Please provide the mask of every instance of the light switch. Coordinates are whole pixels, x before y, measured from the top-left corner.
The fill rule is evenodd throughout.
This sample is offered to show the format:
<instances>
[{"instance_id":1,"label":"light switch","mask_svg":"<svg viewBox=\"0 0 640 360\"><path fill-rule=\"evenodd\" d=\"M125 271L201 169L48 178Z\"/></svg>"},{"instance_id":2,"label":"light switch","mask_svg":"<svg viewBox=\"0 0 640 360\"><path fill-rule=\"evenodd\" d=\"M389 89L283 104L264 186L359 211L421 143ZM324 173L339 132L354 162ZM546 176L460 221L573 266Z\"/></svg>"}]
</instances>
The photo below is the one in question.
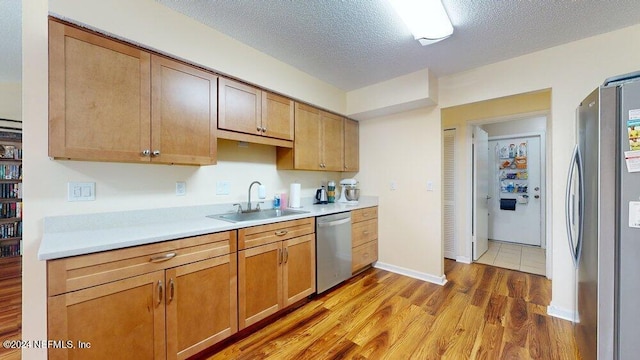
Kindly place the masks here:
<instances>
[{"instance_id":1,"label":"light switch","mask_svg":"<svg viewBox=\"0 0 640 360\"><path fill-rule=\"evenodd\" d=\"M95 201L95 182L68 182L68 201Z\"/></svg>"},{"instance_id":2,"label":"light switch","mask_svg":"<svg viewBox=\"0 0 640 360\"><path fill-rule=\"evenodd\" d=\"M433 181L427 181L427 191L433 191Z\"/></svg>"},{"instance_id":3,"label":"light switch","mask_svg":"<svg viewBox=\"0 0 640 360\"><path fill-rule=\"evenodd\" d=\"M393 180L390 184L390 190L394 191L395 190L397 189L397 183L394 181Z\"/></svg>"}]
</instances>

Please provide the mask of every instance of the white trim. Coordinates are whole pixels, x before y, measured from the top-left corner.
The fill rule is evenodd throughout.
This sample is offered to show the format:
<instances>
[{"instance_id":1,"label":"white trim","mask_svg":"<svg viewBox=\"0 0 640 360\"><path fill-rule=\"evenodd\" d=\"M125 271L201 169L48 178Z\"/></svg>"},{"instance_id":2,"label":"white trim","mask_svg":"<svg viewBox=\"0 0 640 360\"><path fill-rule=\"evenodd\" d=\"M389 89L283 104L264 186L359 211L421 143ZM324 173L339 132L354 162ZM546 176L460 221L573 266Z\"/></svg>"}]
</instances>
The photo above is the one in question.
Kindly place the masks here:
<instances>
[{"instance_id":1,"label":"white trim","mask_svg":"<svg viewBox=\"0 0 640 360\"><path fill-rule=\"evenodd\" d=\"M457 256L455 260L457 261L455 262L459 262L467 264L471 264L472 262L470 258L466 256Z\"/></svg>"},{"instance_id":2,"label":"white trim","mask_svg":"<svg viewBox=\"0 0 640 360\"><path fill-rule=\"evenodd\" d=\"M375 269L376 268L392 272L398 274L406 276L425 281L439 285L444 285L448 282L445 275L439 276L431 275L433 274L424 273L389 264L382 263L377 261L374 265Z\"/></svg>"},{"instance_id":3,"label":"white trim","mask_svg":"<svg viewBox=\"0 0 640 360\"><path fill-rule=\"evenodd\" d=\"M554 317L566 320L571 321L573 322L575 318L575 312L572 310L567 309L556 306L552 304L550 304L547 308L547 314Z\"/></svg>"}]
</instances>

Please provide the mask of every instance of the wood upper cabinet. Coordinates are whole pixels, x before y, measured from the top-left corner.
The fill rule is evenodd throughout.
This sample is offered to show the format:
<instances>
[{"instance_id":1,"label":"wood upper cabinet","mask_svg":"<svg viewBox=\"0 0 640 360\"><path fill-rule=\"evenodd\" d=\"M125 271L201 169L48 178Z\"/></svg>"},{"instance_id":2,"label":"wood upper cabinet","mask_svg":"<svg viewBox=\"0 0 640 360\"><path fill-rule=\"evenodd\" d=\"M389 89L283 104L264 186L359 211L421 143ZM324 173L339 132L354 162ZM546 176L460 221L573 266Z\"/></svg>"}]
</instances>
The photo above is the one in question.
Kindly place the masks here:
<instances>
[{"instance_id":1,"label":"wood upper cabinet","mask_svg":"<svg viewBox=\"0 0 640 360\"><path fill-rule=\"evenodd\" d=\"M316 170L331 171L343 171L344 125L344 118L301 103L295 103L295 132L293 149L277 148L277 165L279 169Z\"/></svg>"},{"instance_id":2,"label":"wood upper cabinet","mask_svg":"<svg viewBox=\"0 0 640 360\"><path fill-rule=\"evenodd\" d=\"M49 20L49 156L56 158L101 161L170 163L202 165L215 163L216 148L217 76L173 60L153 55L139 48L87 31Z\"/></svg>"},{"instance_id":3,"label":"wood upper cabinet","mask_svg":"<svg viewBox=\"0 0 640 360\"><path fill-rule=\"evenodd\" d=\"M140 151L150 148L150 93L151 89L150 70L150 54L139 49L72 27L53 21L49 22L49 156L57 158L135 162L148 162L149 158L142 155Z\"/></svg>"},{"instance_id":4,"label":"wood upper cabinet","mask_svg":"<svg viewBox=\"0 0 640 360\"><path fill-rule=\"evenodd\" d=\"M294 101L290 99L270 92L262 91L262 119L263 135L268 137L277 138L285 140L294 140Z\"/></svg>"},{"instance_id":5,"label":"wood upper cabinet","mask_svg":"<svg viewBox=\"0 0 640 360\"><path fill-rule=\"evenodd\" d=\"M237 332L237 274L236 231L229 231L104 252L48 261L48 338L90 342L90 349L77 349L79 345L74 342L75 349L49 349L49 359L85 358L108 359L130 358L151 359L185 359L211 346Z\"/></svg>"},{"instance_id":6,"label":"wood upper cabinet","mask_svg":"<svg viewBox=\"0 0 640 360\"><path fill-rule=\"evenodd\" d=\"M216 136L217 102L217 76L212 74L167 58L153 55L151 60L152 78L152 91L151 134L152 144L150 148L152 162L183 164L192 164L207 165L215 163L217 147Z\"/></svg>"},{"instance_id":7,"label":"wood upper cabinet","mask_svg":"<svg viewBox=\"0 0 640 360\"><path fill-rule=\"evenodd\" d=\"M315 292L316 288L315 275L315 231L314 218L303 219L247 228L239 230L239 248L238 255L239 329L241 330L277 312Z\"/></svg>"},{"instance_id":8,"label":"wood upper cabinet","mask_svg":"<svg viewBox=\"0 0 640 360\"><path fill-rule=\"evenodd\" d=\"M219 107L218 128L228 130L258 135L262 135L261 114L261 90L226 78L219 78Z\"/></svg>"},{"instance_id":9,"label":"wood upper cabinet","mask_svg":"<svg viewBox=\"0 0 640 360\"><path fill-rule=\"evenodd\" d=\"M357 121L349 119L345 119L344 124L344 171L353 172L359 171L359 124Z\"/></svg>"},{"instance_id":10,"label":"wood upper cabinet","mask_svg":"<svg viewBox=\"0 0 640 360\"><path fill-rule=\"evenodd\" d=\"M219 107L218 128L225 130L258 136L293 141L294 108L292 100L230 79L220 78L219 85ZM254 138L244 138L249 141L258 142L264 142Z\"/></svg>"},{"instance_id":11,"label":"wood upper cabinet","mask_svg":"<svg viewBox=\"0 0 640 360\"><path fill-rule=\"evenodd\" d=\"M321 120L322 134L321 143L322 147L321 156L321 164L322 170L331 171L343 171L344 169L343 151L344 147L344 118L333 114L322 111L321 114Z\"/></svg>"}]
</instances>

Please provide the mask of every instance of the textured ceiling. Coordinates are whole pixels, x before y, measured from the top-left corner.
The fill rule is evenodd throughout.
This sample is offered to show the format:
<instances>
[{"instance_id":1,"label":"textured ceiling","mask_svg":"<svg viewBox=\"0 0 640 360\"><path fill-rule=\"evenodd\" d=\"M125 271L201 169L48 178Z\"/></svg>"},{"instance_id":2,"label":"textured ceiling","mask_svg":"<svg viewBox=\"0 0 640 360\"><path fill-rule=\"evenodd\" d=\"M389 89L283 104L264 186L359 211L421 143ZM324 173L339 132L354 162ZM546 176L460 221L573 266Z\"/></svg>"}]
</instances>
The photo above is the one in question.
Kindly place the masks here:
<instances>
[{"instance_id":1,"label":"textured ceiling","mask_svg":"<svg viewBox=\"0 0 640 360\"><path fill-rule=\"evenodd\" d=\"M0 0L0 32L1 36L0 41L0 82L21 82L21 0Z\"/></svg>"},{"instance_id":2,"label":"textured ceiling","mask_svg":"<svg viewBox=\"0 0 640 360\"><path fill-rule=\"evenodd\" d=\"M187 15L240 41L318 78L345 90L351 90L429 67L436 75L446 75L621 28L640 23L640 0L442 0L455 28L454 33L450 38L424 48L415 40L385 0L155 0L160 3ZM21 65L21 21L20 0L0 0L0 81L20 81Z\"/></svg>"},{"instance_id":3,"label":"textured ceiling","mask_svg":"<svg viewBox=\"0 0 640 360\"><path fill-rule=\"evenodd\" d=\"M455 28L451 37L433 45L422 47L413 38L386 0L308 0L304 1L282 0L156 0L156 1L197 20L267 54L344 90L351 90L429 67L436 75L446 75L640 23L640 0L442 0Z\"/></svg>"}]
</instances>

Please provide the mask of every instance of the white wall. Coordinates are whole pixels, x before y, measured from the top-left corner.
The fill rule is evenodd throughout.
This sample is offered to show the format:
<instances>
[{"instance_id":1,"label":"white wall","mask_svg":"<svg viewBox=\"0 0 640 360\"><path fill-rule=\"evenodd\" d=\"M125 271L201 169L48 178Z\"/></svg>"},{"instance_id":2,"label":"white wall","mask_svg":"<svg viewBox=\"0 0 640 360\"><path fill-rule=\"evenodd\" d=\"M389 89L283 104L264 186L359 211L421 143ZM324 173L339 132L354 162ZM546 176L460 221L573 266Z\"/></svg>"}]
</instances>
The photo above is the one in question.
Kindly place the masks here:
<instances>
[{"instance_id":1,"label":"white wall","mask_svg":"<svg viewBox=\"0 0 640 360\"><path fill-rule=\"evenodd\" d=\"M21 94L22 90L20 83L0 82L0 118L5 119L18 120L22 120Z\"/></svg>"},{"instance_id":2,"label":"white wall","mask_svg":"<svg viewBox=\"0 0 640 360\"><path fill-rule=\"evenodd\" d=\"M47 216L148 208L246 201L247 189L252 180L259 180L267 186L269 196L287 190L289 183L296 180L302 183L304 196L312 196L321 181L353 176L348 174L275 170L275 147L250 144L248 148L238 148L237 142L219 141L219 165L205 167L65 161L50 160L47 155L48 103L47 19L49 10L70 20L84 23L176 56L340 113L344 113L346 94L342 91L166 8L151 0L76 1L70 0L23 0L23 110L25 159L24 202L26 207L24 224L23 287L23 339L46 339L46 264L36 258L42 234L43 218ZM96 181L96 202L66 202L66 184L70 181ZM230 181L231 195L215 196L216 181ZM175 196L175 181L187 181L187 196ZM25 350L24 358L35 359L47 357L44 350Z\"/></svg>"},{"instance_id":3,"label":"white wall","mask_svg":"<svg viewBox=\"0 0 640 360\"><path fill-rule=\"evenodd\" d=\"M385 264L410 270L424 278L439 279L443 273L443 254L441 238L441 170L440 116L438 108L430 107L360 122L360 170L358 177L362 193L379 195L379 262ZM427 181L433 182L434 191L427 191ZM392 182L396 183L396 190L391 190L390 186Z\"/></svg>"},{"instance_id":4,"label":"white wall","mask_svg":"<svg viewBox=\"0 0 640 360\"><path fill-rule=\"evenodd\" d=\"M500 122L485 124L481 126L488 134L489 137L500 136L515 135L529 133L541 133L546 131L547 118L544 116L537 116L537 117L522 119L502 121Z\"/></svg>"}]
</instances>

